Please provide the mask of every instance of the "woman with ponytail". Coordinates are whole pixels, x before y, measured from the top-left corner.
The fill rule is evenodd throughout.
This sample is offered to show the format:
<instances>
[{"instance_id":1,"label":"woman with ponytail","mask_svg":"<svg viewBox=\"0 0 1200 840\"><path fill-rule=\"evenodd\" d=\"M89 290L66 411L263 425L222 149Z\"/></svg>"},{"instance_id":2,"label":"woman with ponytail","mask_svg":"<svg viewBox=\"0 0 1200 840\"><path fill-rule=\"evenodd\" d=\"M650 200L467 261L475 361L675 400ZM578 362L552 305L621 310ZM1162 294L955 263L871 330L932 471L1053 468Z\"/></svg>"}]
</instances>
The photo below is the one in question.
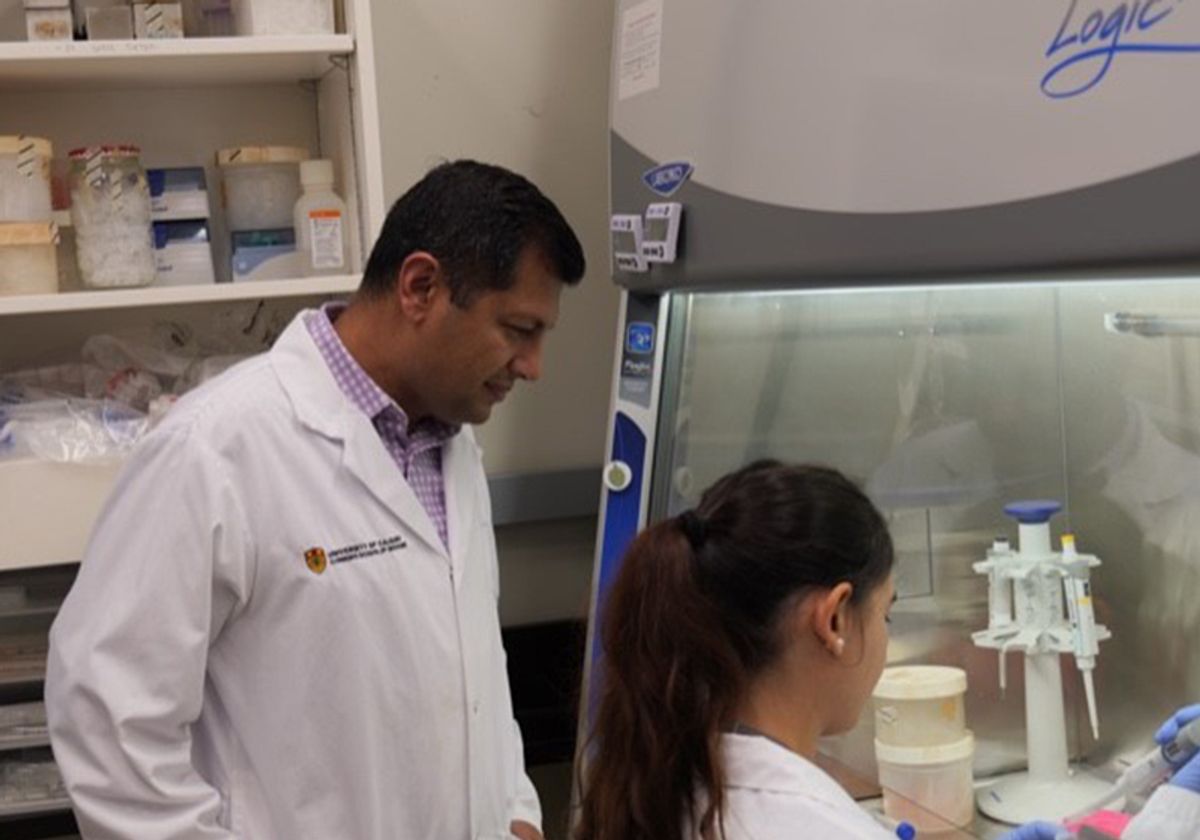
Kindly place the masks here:
<instances>
[{"instance_id":1,"label":"woman with ponytail","mask_svg":"<svg viewBox=\"0 0 1200 840\"><path fill-rule=\"evenodd\" d=\"M631 545L603 606L601 694L581 769L583 796L574 840L780 840L797 838L887 840L892 837L814 764L818 738L853 728L885 664L887 612L894 599L892 543L883 517L856 486L835 470L761 460L723 478L705 492L697 508L647 528ZM1053 840L1055 827L1042 823L1018 829L1008 840Z\"/></svg>"}]
</instances>

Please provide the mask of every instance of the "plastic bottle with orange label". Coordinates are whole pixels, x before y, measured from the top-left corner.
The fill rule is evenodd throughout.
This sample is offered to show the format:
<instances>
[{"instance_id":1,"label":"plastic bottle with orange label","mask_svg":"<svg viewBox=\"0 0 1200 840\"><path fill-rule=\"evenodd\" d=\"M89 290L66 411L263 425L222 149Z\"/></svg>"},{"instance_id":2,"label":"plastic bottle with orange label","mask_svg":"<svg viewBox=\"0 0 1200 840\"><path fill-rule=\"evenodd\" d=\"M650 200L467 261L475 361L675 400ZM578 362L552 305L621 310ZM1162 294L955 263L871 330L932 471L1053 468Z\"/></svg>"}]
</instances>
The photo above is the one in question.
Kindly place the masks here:
<instances>
[{"instance_id":1,"label":"plastic bottle with orange label","mask_svg":"<svg viewBox=\"0 0 1200 840\"><path fill-rule=\"evenodd\" d=\"M332 162L326 159L302 161L300 171L303 193L295 205L294 220L297 247L302 273L306 276L336 275L350 273L347 252L348 236L346 203L334 192L334 172Z\"/></svg>"}]
</instances>

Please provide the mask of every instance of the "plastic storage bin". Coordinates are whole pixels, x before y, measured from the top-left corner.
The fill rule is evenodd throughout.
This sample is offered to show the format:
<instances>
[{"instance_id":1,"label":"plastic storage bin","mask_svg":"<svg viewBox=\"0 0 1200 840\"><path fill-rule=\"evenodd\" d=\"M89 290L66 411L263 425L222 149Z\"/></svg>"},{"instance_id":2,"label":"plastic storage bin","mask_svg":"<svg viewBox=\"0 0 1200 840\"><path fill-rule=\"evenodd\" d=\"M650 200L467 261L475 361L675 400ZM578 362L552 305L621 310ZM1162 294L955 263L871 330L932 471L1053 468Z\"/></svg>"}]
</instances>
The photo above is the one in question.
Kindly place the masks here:
<instances>
[{"instance_id":1,"label":"plastic storage bin","mask_svg":"<svg viewBox=\"0 0 1200 840\"><path fill-rule=\"evenodd\" d=\"M75 232L77 259L83 285L92 288L116 288L150 285L156 275L151 223L150 198L146 175L140 163L139 147L125 145L92 147L73 150L70 154L71 217Z\"/></svg>"},{"instance_id":2,"label":"plastic storage bin","mask_svg":"<svg viewBox=\"0 0 1200 840\"><path fill-rule=\"evenodd\" d=\"M2 135L0 139L0 222L28 221L32 222L49 221L52 216L51 191L51 169L52 145L48 140L36 137L11 135Z\"/></svg>"},{"instance_id":3,"label":"plastic storage bin","mask_svg":"<svg viewBox=\"0 0 1200 840\"><path fill-rule=\"evenodd\" d=\"M24 0L27 40L32 41L54 41L71 40L73 33L73 18L69 0Z\"/></svg>"},{"instance_id":4,"label":"plastic storage bin","mask_svg":"<svg viewBox=\"0 0 1200 840\"><path fill-rule=\"evenodd\" d=\"M234 27L236 35L257 35L333 34L334 30L334 12L332 0L239 0L233 4L234 18Z\"/></svg>"},{"instance_id":5,"label":"plastic storage bin","mask_svg":"<svg viewBox=\"0 0 1200 840\"><path fill-rule=\"evenodd\" d=\"M975 807L972 770L975 745L973 735L968 731L962 738L949 744L931 747L895 747L876 740L875 746L885 814L892 819L911 823L920 835L968 825L973 820Z\"/></svg>"},{"instance_id":6,"label":"plastic storage bin","mask_svg":"<svg viewBox=\"0 0 1200 840\"><path fill-rule=\"evenodd\" d=\"M184 20L181 2L153 2L151 3L134 3L132 8L134 37L138 39L167 39L184 37Z\"/></svg>"},{"instance_id":7,"label":"plastic storage bin","mask_svg":"<svg viewBox=\"0 0 1200 840\"><path fill-rule=\"evenodd\" d=\"M251 231L289 229L293 228L293 210L301 194L299 163L309 157L307 151L303 148L280 146L252 146L220 150L217 161L222 174L222 193L226 216L226 225L230 231Z\"/></svg>"},{"instance_id":8,"label":"plastic storage bin","mask_svg":"<svg viewBox=\"0 0 1200 840\"><path fill-rule=\"evenodd\" d=\"M51 222L34 223L0 223L0 295L35 294L55 293L58 289L58 275L56 249L57 239L55 227Z\"/></svg>"},{"instance_id":9,"label":"plastic storage bin","mask_svg":"<svg viewBox=\"0 0 1200 840\"><path fill-rule=\"evenodd\" d=\"M106 40L131 40L134 36L132 13L130 5L122 3L110 6L88 6L85 14L87 37L90 41Z\"/></svg>"},{"instance_id":10,"label":"plastic storage bin","mask_svg":"<svg viewBox=\"0 0 1200 840\"><path fill-rule=\"evenodd\" d=\"M188 0L183 7L185 37L228 37L234 35L233 22L233 14L231 0Z\"/></svg>"},{"instance_id":11,"label":"plastic storage bin","mask_svg":"<svg viewBox=\"0 0 1200 840\"><path fill-rule=\"evenodd\" d=\"M899 747L922 747L942 745L960 741L965 733L964 696L967 686L966 672L958 668L939 666L901 666L885 669L873 693L875 708L875 736L882 744Z\"/></svg>"}]
</instances>

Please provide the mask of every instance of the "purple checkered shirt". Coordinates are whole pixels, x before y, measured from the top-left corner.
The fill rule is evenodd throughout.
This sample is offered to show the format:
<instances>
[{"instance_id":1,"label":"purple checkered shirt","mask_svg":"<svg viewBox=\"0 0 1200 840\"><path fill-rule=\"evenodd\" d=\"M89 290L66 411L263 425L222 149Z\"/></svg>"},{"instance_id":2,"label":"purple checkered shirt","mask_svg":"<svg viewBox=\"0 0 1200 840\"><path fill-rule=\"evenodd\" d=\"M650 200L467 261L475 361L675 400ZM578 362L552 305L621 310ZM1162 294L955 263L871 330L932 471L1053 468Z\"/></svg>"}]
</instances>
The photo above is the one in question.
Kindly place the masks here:
<instances>
[{"instance_id":1,"label":"purple checkered shirt","mask_svg":"<svg viewBox=\"0 0 1200 840\"><path fill-rule=\"evenodd\" d=\"M327 303L320 310L310 313L306 319L306 327L344 395L370 419L379 436L437 529L444 546L449 550L448 523L442 462L442 447L447 440L458 432L460 428L433 420L418 423L410 430L407 416L397 403L373 381L346 349L333 327L333 322L347 306L343 303Z\"/></svg>"}]
</instances>

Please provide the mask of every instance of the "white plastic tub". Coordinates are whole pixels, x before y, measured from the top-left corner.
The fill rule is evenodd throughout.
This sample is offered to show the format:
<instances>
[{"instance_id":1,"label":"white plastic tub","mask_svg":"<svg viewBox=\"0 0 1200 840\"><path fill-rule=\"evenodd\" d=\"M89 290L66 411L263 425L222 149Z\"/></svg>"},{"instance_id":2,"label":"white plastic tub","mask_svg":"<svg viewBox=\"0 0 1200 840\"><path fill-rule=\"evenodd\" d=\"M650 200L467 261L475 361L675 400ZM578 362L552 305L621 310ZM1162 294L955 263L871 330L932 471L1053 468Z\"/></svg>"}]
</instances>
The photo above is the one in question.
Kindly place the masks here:
<instances>
[{"instance_id":1,"label":"white plastic tub","mask_svg":"<svg viewBox=\"0 0 1200 840\"><path fill-rule=\"evenodd\" d=\"M73 19L69 0L24 0L27 40L32 42L41 41L68 41L72 39Z\"/></svg>"},{"instance_id":2,"label":"white plastic tub","mask_svg":"<svg viewBox=\"0 0 1200 840\"><path fill-rule=\"evenodd\" d=\"M964 695L967 688L966 672L960 669L942 666L903 666L885 669L873 693L875 708L875 735L880 743L897 747L925 747L949 744L960 741L966 732L964 706Z\"/></svg>"},{"instance_id":3,"label":"white plastic tub","mask_svg":"<svg viewBox=\"0 0 1200 840\"><path fill-rule=\"evenodd\" d=\"M972 770L974 751L974 736L968 731L965 736L950 744L932 747L896 747L876 741L875 746L885 814L892 819L911 823L919 834L933 833L967 825L973 820L975 807Z\"/></svg>"},{"instance_id":4,"label":"white plastic tub","mask_svg":"<svg viewBox=\"0 0 1200 840\"><path fill-rule=\"evenodd\" d=\"M293 228L293 210L301 194L299 163L309 157L304 148L280 146L247 146L220 150L217 161L222 174L222 191L227 226L230 231L255 231L289 229Z\"/></svg>"},{"instance_id":5,"label":"white plastic tub","mask_svg":"<svg viewBox=\"0 0 1200 840\"><path fill-rule=\"evenodd\" d=\"M38 222L50 220L52 213L50 168L52 153L51 142L43 138L3 134L0 138L0 222Z\"/></svg>"},{"instance_id":6,"label":"white plastic tub","mask_svg":"<svg viewBox=\"0 0 1200 840\"><path fill-rule=\"evenodd\" d=\"M52 222L36 223L0 223L0 295L22 295L54 293L58 291L57 246L57 232Z\"/></svg>"},{"instance_id":7,"label":"white plastic tub","mask_svg":"<svg viewBox=\"0 0 1200 840\"><path fill-rule=\"evenodd\" d=\"M246 36L313 34L332 34L334 30L334 12L332 0L240 0L233 5L235 34Z\"/></svg>"}]
</instances>

